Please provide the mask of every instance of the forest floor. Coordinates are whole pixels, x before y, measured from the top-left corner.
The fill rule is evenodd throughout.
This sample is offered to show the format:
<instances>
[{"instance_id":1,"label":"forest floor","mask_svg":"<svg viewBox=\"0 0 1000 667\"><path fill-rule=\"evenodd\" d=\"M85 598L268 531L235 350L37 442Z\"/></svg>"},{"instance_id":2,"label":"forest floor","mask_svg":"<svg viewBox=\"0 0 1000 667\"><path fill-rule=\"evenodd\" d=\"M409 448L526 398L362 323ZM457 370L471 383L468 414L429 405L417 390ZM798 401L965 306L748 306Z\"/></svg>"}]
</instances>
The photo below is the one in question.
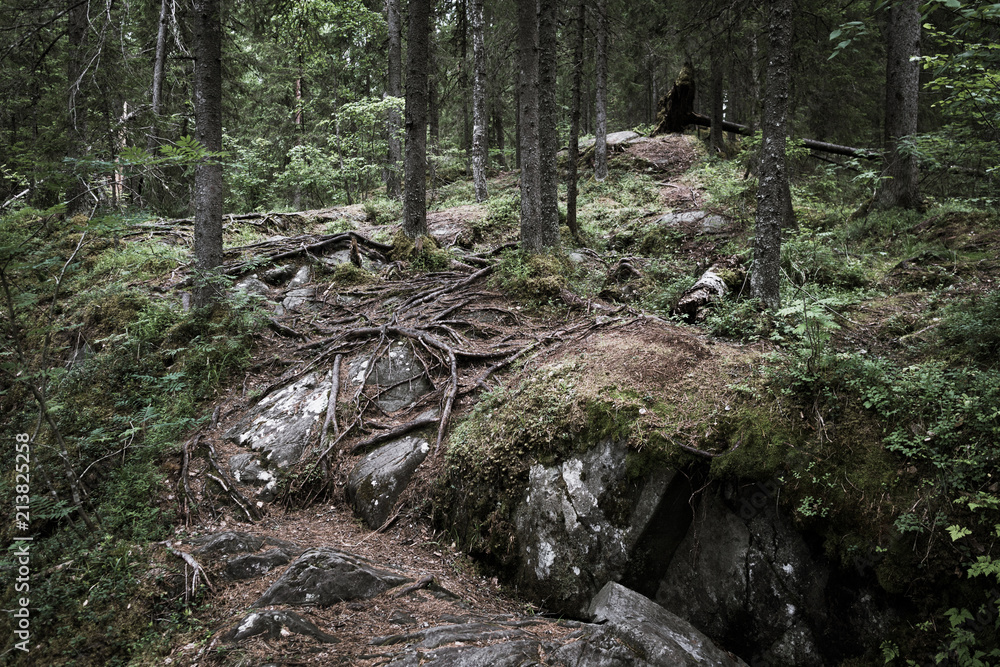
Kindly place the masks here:
<instances>
[{"instance_id":1,"label":"forest floor","mask_svg":"<svg viewBox=\"0 0 1000 667\"><path fill-rule=\"evenodd\" d=\"M211 444L221 462L245 449L221 437L228 427L243 418L265 388L287 382L318 362L330 364L336 355L383 349L386 334L379 326L396 327L414 335L442 336L460 353L456 372L457 388L450 424L459 421L473 406L480 392L500 384L519 364L522 368L602 348L600 363L637 386L662 386L664 373L679 371L638 357L652 346L703 348L703 335L659 320L662 326L645 327L651 317L630 306L554 290L545 305L498 287L480 267L493 266L492 249L517 240L516 226L483 231L481 224L488 214L485 205L465 204L428 213L429 232L442 247L467 246L452 256L460 262L488 258L475 267L427 274L411 274L399 262L383 268L376 283L345 288L316 279L322 303L307 312L289 312L274 319L284 330L262 335L250 373L209 409L218 408L218 422L200 432L200 445ZM443 447L425 460L384 526L373 532L354 516L342 493L346 478L365 450L353 451L358 442L372 433L372 427L362 423L335 445L321 490L307 484L265 508L262 519L250 525L238 506L219 504L217 491L206 490L210 463L193 458L188 467L196 514L174 531L182 549L191 550L189 538L231 530L288 540L302 547L333 546L418 580L432 575L438 588L395 598L390 592L368 601L295 610L340 641L330 646L297 634L274 640L262 635L229 648L214 640L206 644L190 636L175 637L170 657L174 664L260 664L269 660L287 664L383 665L397 651L371 646L370 639L459 620L497 620L531 616L537 621L527 630L542 639L570 633L572 628L545 615L459 552L453 540L431 526L428 501L443 464ZM701 153L691 137L665 137L629 146L616 158L656 173L658 200L651 208L659 212L690 210L703 202L702 189L682 177ZM218 590L204 598L200 618L215 638L244 619L252 603L275 581L281 569L248 581L224 583L220 566L205 565ZM399 224L376 225L365 219L362 206L299 213L301 219L321 220L296 230L297 245L321 237L328 220L350 219L360 237L385 239L394 236ZM356 393L354 408L338 410L391 429L407 422L434 402L443 406L445 391L434 391L416 406L392 415L381 414ZM586 249L578 260L603 281L616 261ZM438 358L424 350L434 387L446 388L451 377L443 355ZM719 384L719 378L686 373L685 382L707 387ZM692 245L710 254L689 257L695 264L710 259L711 248L693 238ZM169 478L175 481L183 466L179 458L168 463ZM511 174L503 174L491 184L516 188ZM341 368L339 384L352 390L346 362ZM364 328L368 331L345 344L345 336ZM169 288L183 277L177 274L160 288ZM437 428L423 429L433 445ZM315 498L303 508L302 497ZM613 339L621 342L608 346L601 342Z\"/></svg>"},{"instance_id":2,"label":"forest floor","mask_svg":"<svg viewBox=\"0 0 1000 667\"><path fill-rule=\"evenodd\" d=\"M785 231L782 250L783 310L764 314L746 296L755 200L755 180L734 160L709 160L698 137L676 135L625 141L612 147L611 176L601 184L581 174L577 240L563 224L561 256L534 259L519 253L518 173L505 170L490 180L490 199L478 205L468 181L433 184L427 217L431 240L414 247L400 235L399 204L378 200L338 208L225 216L226 274L243 290L230 292L235 318L194 324L182 307L193 236L190 220L117 221L104 231L71 221L48 262L62 267L90 237L75 283L56 287L68 296L56 343L64 348L61 402L75 407L65 419L90 462L84 481L104 503L108 540L63 558L65 534L50 535L44 601L52 619L51 664L99 664L133 651L138 664L211 665L386 665L403 646L375 646L371 640L443 624L474 621L514 623L538 639L565 636L573 627L521 597L503 576L462 553L457 538L432 521L437 483L446 469L451 436L477 406L555 363L570 362L586 372L576 389L594 396L615 384L667 406L699 429L741 399L796 437L724 458L729 473L750 479L788 476L781 495L796 523L828 536L826 557L850 559L851 538L890 553L901 519L914 546L880 562L899 565L883 579L931 610L947 576L961 579L963 562L932 527L925 538L911 526L930 524L953 504L936 481L954 465L950 484L966 483L966 459L936 458L934 428L972 440L996 425L975 399L991 381L999 330L989 308L998 311L1000 215L957 200L920 212L852 216L864 191L841 192L855 177L806 167L792 190L801 227ZM283 568L249 580L227 581L224 560L198 555L193 540L227 530L349 552L422 584L402 597L388 591L370 600L293 609L338 641L330 644L289 632L227 644L221 635L240 624ZM258 505L253 488L233 484L229 459L248 450L223 436L264 397L308 374L332 369L336 423L293 469L282 472L276 500ZM426 438L431 450L382 526L373 530L356 517L344 496L349 474L381 436L404 431ZM387 414L378 406L380 387L354 382L352 362L385 354L402 340L420 362L431 389L412 406ZM688 318L674 312L678 300L710 266L726 273L729 295ZM179 416L177 424L201 424L182 441L159 441L118 477L112 444L122 439L121 462L139 433L154 443L153 424ZM815 455L808 471L783 469L782 448L802 446ZM965 453L985 475L991 450L983 439ZM231 325L248 312L259 326L251 336L211 327ZM908 458L883 443L892 428L916 452ZM160 510L130 513L136 495L149 493ZM989 480L961 487L961 493L998 493ZM180 391L187 402L174 413L162 395ZM170 517L172 536L164 543L164 525L148 526L149 517ZM133 600L125 612L112 592L119 583ZM143 569L144 576L120 576L120 562ZM720 452L686 449L702 463ZM206 570L196 577L183 558L197 560ZM945 555L924 569L932 545ZM818 510L799 501L834 498ZM993 539L971 522L982 545ZM664 428L647 414L641 427ZM122 631L112 641L107 618ZM117 529L134 541L109 537Z\"/></svg>"}]
</instances>

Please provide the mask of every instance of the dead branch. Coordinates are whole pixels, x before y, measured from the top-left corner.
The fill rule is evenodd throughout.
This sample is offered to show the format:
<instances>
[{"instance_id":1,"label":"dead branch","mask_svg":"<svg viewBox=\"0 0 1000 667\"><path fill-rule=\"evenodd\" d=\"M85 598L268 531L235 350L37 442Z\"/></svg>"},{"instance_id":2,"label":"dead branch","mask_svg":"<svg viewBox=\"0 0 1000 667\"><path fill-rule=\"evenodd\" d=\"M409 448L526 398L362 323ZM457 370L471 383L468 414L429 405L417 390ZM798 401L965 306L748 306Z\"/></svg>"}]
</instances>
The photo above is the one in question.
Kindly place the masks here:
<instances>
[{"instance_id":1,"label":"dead branch","mask_svg":"<svg viewBox=\"0 0 1000 667\"><path fill-rule=\"evenodd\" d=\"M407 586L395 592L390 596L393 598L398 598L418 590L426 588L433 584L435 582L435 578L432 574L427 576L423 577L415 583Z\"/></svg>"},{"instance_id":2,"label":"dead branch","mask_svg":"<svg viewBox=\"0 0 1000 667\"><path fill-rule=\"evenodd\" d=\"M165 546L166 550L173 555L182 559L194 572L192 579L190 590L190 597L196 595L199 577L203 578L205 583L212 593L216 592L214 587L203 566L201 566L195 558L188 553L175 549L169 540L161 543ZM189 600L187 588L185 590L185 599Z\"/></svg>"}]
</instances>

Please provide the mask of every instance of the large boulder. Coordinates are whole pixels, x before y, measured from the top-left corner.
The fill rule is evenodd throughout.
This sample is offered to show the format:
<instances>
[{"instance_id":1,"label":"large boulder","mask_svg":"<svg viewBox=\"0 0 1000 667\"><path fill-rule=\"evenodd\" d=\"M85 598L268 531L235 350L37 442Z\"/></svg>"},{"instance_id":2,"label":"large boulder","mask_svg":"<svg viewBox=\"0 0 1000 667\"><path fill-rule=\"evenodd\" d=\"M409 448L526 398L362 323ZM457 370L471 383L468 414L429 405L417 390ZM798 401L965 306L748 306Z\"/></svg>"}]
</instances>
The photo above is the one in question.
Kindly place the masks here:
<instances>
[{"instance_id":1,"label":"large boulder","mask_svg":"<svg viewBox=\"0 0 1000 667\"><path fill-rule=\"evenodd\" d=\"M298 462L303 456L311 443L318 439L318 432L323 423L321 417L326 411L330 386L329 373L314 372L266 396L224 435L226 439L263 453L265 459L260 463L269 468L285 468Z\"/></svg>"},{"instance_id":2,"label":"large boulder","mask_svg":"<svg viewBox=\"0 0 1000 667\"><path fill-rule=\"evenodd\" d=\"M728 495L716 486L699 497L691 529L656 585L655 600L738 653L779 664L822 665L830 655L854 656L878 644L879 629L885 625L887 609L862 583L845 589L823 559L813 554L802 535L775 508L774 498L779 487L775 484L729 485Z\"/></svg>"},{"instance_id":3,"label":"large boulder","mask_svg":"<svg viewBox=\"0 0 1000 667\"><path fill-rule=\"evenodd\" d=\"M352 363L349 369L349 376L353 384L376 385L383 390L376 402L382 410L388 413L400 410L414 403L432 388L426 376L423 365L406 342L401 340L391 344L387 352L376 360L374 367L369 374L369 367L372 362L371 358L365 358Z\"/></svg>"},{"instance_id":4,"label":"large boulder","mask_svg":"<svg viewBox=\"0 0 1000 667\"><path fill-rule=\"evenodd\" d=\"M690 519L687 503L687 481L674 470L656 470L643 479L629 479L625 445L608 440L584 453L553 466L535 465L531 467L527 493L516 513L517 538L519 546L518 584L553 611L579 618L584 616L594 595L608 582L622 580L650 557L667 558L679 543Z\"/></svg>"},{"instance_id":5,"label":"large boulder","mask_svg":"<svg viewBox=\"0 0 1000 667\"><path fill-rule=\"evenodd\" d=\"M590 614L595 622L608 624L623 643L640 653L648 664L656 665L736 667L747 664L720 649L704 634L687 621L661 607L638 593L615 583L607 583L591 603Z\"/></svg>"},{"instance_id":6,"label":"large boulder","mask_svg":"<svg viewBox=\"0 0 1000 667\"><path fill-rule=\"evenodd\" d=\"M396 501L409 482L415 470L426 457L431 445L426 440L414 437L405 437L386 444L367 455L355 466L348 479L346 490L347 497L355 512L370 528L378 528L386 521Z\"/></svg>"},{"instance_id":7,"label":"large boulder","mask_svg":"<svg viewBox=\"0 0 1000 667\"><path fill-rule=\"evenodd\" d=\"M398 574L377 568L362 558L330 548L321 547L308 550L292 563L281 576L252 606L259 607L270 605L307 605L325 607L343 601L370 598L410 580Z\"/></svg>"}]
</instances>

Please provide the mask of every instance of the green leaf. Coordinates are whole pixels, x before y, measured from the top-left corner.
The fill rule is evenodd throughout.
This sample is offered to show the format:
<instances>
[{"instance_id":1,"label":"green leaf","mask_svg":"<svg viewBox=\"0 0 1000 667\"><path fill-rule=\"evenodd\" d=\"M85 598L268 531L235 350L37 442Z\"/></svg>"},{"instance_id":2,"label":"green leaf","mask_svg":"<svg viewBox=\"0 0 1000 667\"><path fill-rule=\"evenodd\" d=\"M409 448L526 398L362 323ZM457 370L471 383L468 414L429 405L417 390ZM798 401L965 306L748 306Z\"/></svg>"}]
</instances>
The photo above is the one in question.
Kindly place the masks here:
<instances>
[{"instance_id":1,"label":"green leaf","mask_svg":"<svg viewBox=\"0 0 1000 667\"><path fill-rule=\"evenodd\" d=\"M963 537L971 534L972 532L970 529L956 525L948 526L948 531L953 541L957 541Z\"/></svg>"}]
</instances>

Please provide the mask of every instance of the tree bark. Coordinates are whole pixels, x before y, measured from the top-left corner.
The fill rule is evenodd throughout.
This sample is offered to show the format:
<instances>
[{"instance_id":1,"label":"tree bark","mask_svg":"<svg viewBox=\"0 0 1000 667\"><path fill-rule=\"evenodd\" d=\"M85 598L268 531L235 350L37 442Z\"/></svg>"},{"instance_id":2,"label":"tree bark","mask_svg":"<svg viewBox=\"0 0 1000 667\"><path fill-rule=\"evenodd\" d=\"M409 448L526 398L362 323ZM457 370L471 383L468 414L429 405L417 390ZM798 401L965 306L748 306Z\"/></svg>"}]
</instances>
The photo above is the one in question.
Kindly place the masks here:
<instances>
[{"instance_id":1,"label":"tree bark","mask_svg":"<svg viewBox=\"0 0 1000 667\"><path fill-rule=\"evenodd\" d=\"M195 0L194 33L195 46L194 99L196 126L196 138L207 151L218 152L222 150L222 72L221 55L222 33L219 0ZM194 240L197 280L194 295L194 306L199 307L208 306L216 301L221 294L220 287L214 278L223 259L222 219L223 207L223 167L214 157L197 165L195 171L195 205Z\"/></svg>"},{"instance_id":2,"label":"tree bark","mask_svg":"<svg viewBox=\"0 0 1000 667\"><path fill-rule=\"evenodd\" d=\"M586 13L587 5L586 0L580 0L578 7L576 42L574 48L574 65L571 110L571 118L568 154L568 164L569 172L567 184L567 224L574 239L579 239L579 232L577 220L577 190L579 147L579 140L581 117L584 49L586 26Z\"/></svg>"},{"instance_id":3,"label":"tree bark","mask_svg":"<svg viewBox=\"0 0 1000 667\"><path fill-rule=\"evenodd\" d=\"M486 171L487 167L487 130L488 116L486 106L486 57L484 40L483 13L483 0L471 0L474 66L473 91L473 124L472 161L473 177L477 202L483 202L488 198Z\"/></svg>"},{"instance_id":4,"label":"tree bark","mask_svg":"<svg viewBox=\"0 0 1000 667\"><path fill-rule=\"evenodd\" d=\"M85 156L88 119L88 100L84 78L86 74L87 32L89 17L89 2L81 2L77 0L69 0L67 36L68 43L67 64L67 158L78 159ZM86 196L88 191L83 170L76 167L66 194L67 202L67 213L72 214L81 212L87 208Z\"/></svg>"},{"instance_id":5,"label":"tree bark","mask_svg":"<svg viewBox=\"0 0 1000 667\"><path fill-rule=\"evenodd\" d=\"M541 252L544 247L541 220L539 132L539 97L538 92L539 70L537 38L538 34L538 17L536 9L536 0L518 0L517 5L518 18L519 88L519 119L521 219L521 244L523 249L529 252Z\"/></svg>"},{"instance_id":6,"label":"tree bark","mask_svg":"<svg viewBox=\"0 0 1000 667\"><path fill-rule=\"evenodd\" d=\"M388 30L388 66L386 95L392 97L402 97L402 63L401 58L402 26L400 14L400 0L387 0L385 4ZM402 153L400 137L401 121L399 112L394 108L387 113L387 165L384 179L387 197L396 200L401 199L400 166Z\"/></svg>"},{"instance_id":7,"label":"tree bark","mask_svg":"<svg viewBox=\"0 0 1000 667\"><path fill-rule=\"evenodd\" d=\"M876 200L877 206L883 209L897 207L913 209L921 206L918 185L918 166L916 157L905 150L905 139L917 133L919 77L919 63L912 59L920 54L920 13L918 0L903 0L890 5L887 35L886 101L885 110L885 147L882 180Z\"/></svg>"},{"instance_id":8,"label":"tree bark","mask_svg":"<svg viewBox=\"0 0 1000 667\"><path fill-rule=\"evenodd\" d=\"M498 95L493 101L491 112L493 119L493 145L497 150L497 162L500 169L507 169L507 163L505 155L505 143L503 117L503 110L501 106L501 99Z\"/></svg>"},{"instance_id":9,"label":"tree bark","mask_svg":"<svg viewBox=\"0 0 1000 667\"><path fill-rule=\"evenodd\" d=\"M762 130L762 145L757 204L754 262L751 278L751 294L770 310L780 308L780 259L781 229L785 222L786 210L787 173L785 156L786 122L789 92L792 8L791 0L771 0L769 16L769 53L767 69L767 89L765 97Z\"/></svg>"},{"instance_id":10,"label":"tree bark","mask_svg":"<svg viewBox=\"0 0 1000 667\"><path fill-rule=\"evenodd\" d=\"M559 245L558 176L557 155L559 144L557 121L557 52L556 1L544 0L539 3L539 66L538 95L539 102L540 200L540 217L542 244L546 247L555 247Z\"/></svg>"},{"instance_id":11,"label":"tree bark","mask_svg":"<svg viewBox=\"0 0 1000 667\"><path fill-rule=\"evenodd\" d=\"M710 60L711 78L711 118L710 144L713 153L725 154L725 145L723 133L723 97L724 89L722 45L714 44L711 50Z\"/></svg>"},{"instance_id":12,"label":"tree bark","mask_svg":"<svg viewBox=\"0 0 1000 667\"><path fill-rule=\"evenodd\" d=\"M408 0L409 14L405 116L406 131L404 209L403 231L409 238L414 239L427 234L426 211L426 155L428 88L428 53L430 34L430 0Z\"/></svg>"},{"instance_id":13,"label":"tree bark","mask_svg":"<svg viewBox=\"0 0 1000 667\"><path fill-rule=\"evenodd\" d=\"M596 62L596 100L595 117L596 121L595 136L595 180L600 181L606 180L608 172L606 135L607 131L607 0L598 0L597 5L598 20L597 33Z\"/></svg>"}]
</instances>

